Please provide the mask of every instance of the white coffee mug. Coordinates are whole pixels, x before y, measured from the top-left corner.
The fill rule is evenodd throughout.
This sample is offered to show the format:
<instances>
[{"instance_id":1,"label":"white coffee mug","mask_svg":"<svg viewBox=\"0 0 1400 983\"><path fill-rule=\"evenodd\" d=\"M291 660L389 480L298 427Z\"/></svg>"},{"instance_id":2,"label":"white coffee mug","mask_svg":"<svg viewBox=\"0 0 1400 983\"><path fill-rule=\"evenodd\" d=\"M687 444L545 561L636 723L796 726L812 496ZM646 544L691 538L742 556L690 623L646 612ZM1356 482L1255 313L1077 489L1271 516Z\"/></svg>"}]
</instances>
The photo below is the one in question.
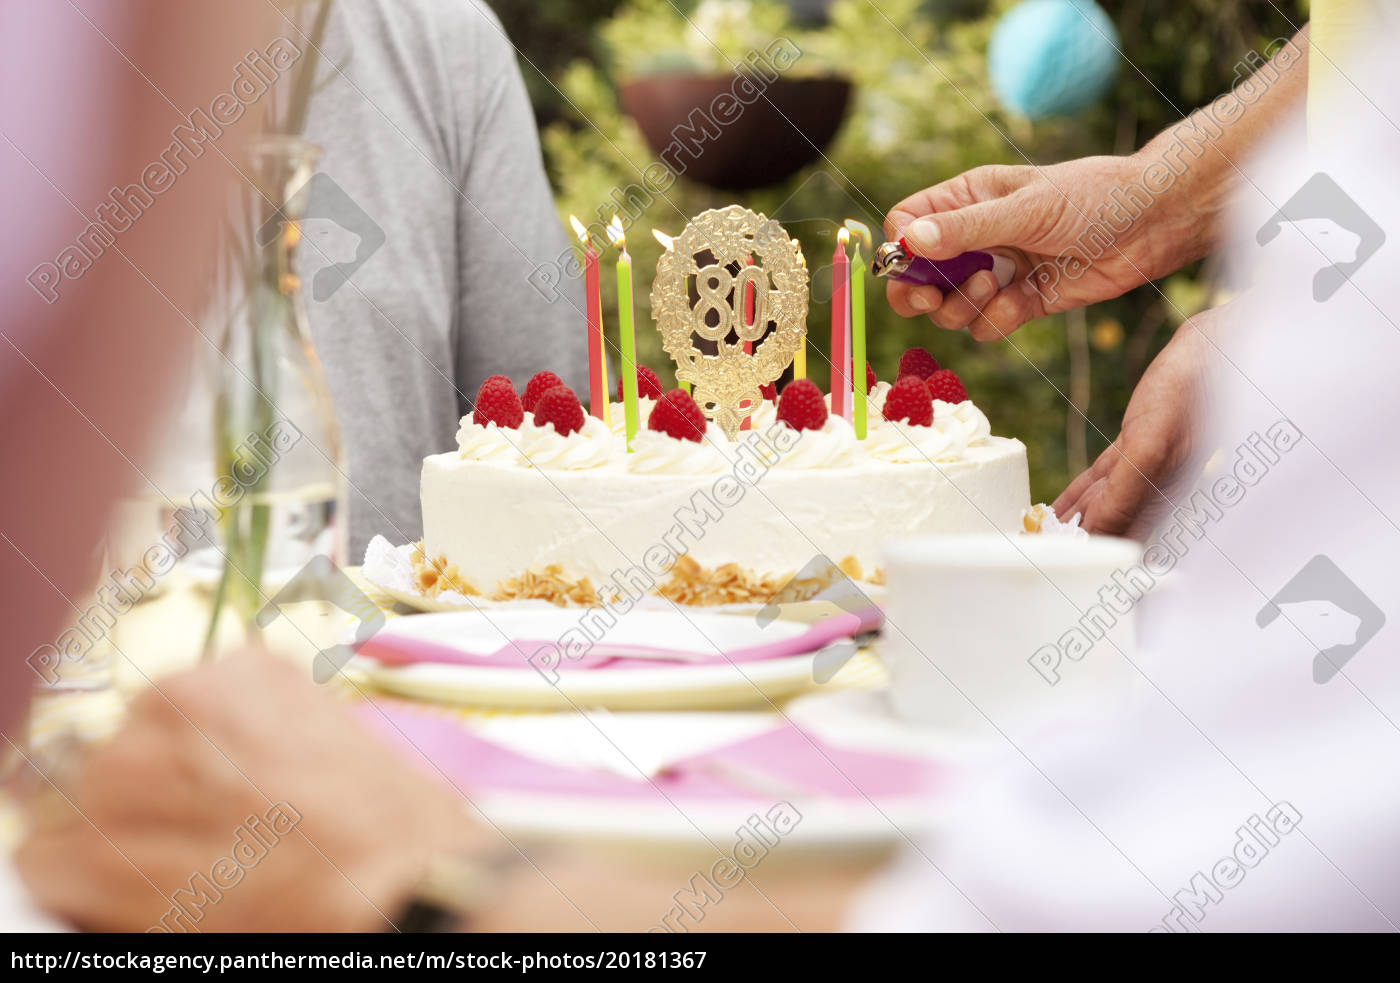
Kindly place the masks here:
<instances>
[{"instance_id":1,"label":"white coffee mug","mask_svg":"<svg viewBox=\"0 0 1400 983\"><path fill-rule=\"evenodd\" d=\"M1132 666L1134 610L1153 581L1140 566L1141 548L1136 542L1109 537L990 534L913 539L888 546L883 553L888 594L880 650L891 675L890 701L897 714L909 721L968 736L1027 735L1109 709L1128 692L1138 674Z\"/></svg>"}]
</instances>

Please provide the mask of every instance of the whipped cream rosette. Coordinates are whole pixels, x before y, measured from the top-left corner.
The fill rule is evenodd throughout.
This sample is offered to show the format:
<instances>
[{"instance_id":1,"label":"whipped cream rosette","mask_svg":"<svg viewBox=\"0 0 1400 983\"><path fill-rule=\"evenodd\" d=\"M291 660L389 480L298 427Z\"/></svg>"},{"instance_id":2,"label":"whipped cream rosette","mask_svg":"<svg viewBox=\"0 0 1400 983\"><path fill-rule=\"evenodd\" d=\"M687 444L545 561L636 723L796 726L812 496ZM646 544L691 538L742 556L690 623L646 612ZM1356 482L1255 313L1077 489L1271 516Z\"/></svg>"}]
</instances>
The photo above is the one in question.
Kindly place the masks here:
<instances>
[{"instance_id":1,"label":"whipped cream rosette","mask_svg":"<svg viewBox=\"0 0 1400 983\"><path fill-rule=\"evenodd\" d=\"M662 474L693 475L716 474L728 470L732 465L728 452L729 443L723 431L717 424L710 422L707 426L704 439L699 442L674 437L662 432L648 429L639 430L633 440L631 453L625 455L626 470L640 474Z\"/></svg>"},{"instance_id":2,"label":"whipped cream rosette","mask_svg":"<svg viewBox=\"0 0 1400 983\"><path fill-rule=\"evenodd\" d=\"M465 460L510 464L518 461L520 456L517 430L499 427L494 421L483 425L475 423L471 415L462 417L456 437L460 457Z\"/></svg>"}]
</instances>

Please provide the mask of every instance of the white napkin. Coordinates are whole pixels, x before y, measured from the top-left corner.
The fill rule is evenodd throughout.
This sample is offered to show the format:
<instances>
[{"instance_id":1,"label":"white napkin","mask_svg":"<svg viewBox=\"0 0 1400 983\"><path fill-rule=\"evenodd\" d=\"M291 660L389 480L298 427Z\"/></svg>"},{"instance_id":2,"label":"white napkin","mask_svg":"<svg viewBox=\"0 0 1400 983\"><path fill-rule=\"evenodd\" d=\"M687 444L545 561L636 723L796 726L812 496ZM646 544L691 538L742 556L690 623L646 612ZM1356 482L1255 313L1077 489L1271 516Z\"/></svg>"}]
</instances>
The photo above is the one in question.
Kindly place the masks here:
<instances>
[{"instance_id":1,"label":"white napkin","mask_svg":"<svg viewBox=\"0 0 1400 983\"><path fill-rule=\"evenodd\" d=\"M491 717L468 724L477 734L527 756L559 765L601 771L636 780L655 777L675 762L740 741L784 724L782 717L753 713L612 713L601 710L575 714L563 714Z\"/></svg>"}]
</instances>

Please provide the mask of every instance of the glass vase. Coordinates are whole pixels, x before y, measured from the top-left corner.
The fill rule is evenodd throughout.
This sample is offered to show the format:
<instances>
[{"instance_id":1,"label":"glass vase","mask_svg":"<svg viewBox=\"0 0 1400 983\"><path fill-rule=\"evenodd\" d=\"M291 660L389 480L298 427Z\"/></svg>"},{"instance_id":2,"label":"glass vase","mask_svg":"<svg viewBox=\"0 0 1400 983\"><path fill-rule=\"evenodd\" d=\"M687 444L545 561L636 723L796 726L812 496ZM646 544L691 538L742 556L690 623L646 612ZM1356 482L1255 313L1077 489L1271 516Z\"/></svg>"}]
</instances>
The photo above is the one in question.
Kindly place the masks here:
<instances>
[{"instance_id":1,"label":"glass vase","mask_svg":"<svg viewBox=\"0 0 1400 983\"><path fill-rule=\"evenodd\" d=\"M260 137L251 147L214 285L214 334L218 349L212 372L213 480L191 500L189 518L205 547L190 557L192 567L203 571L212 593L203 646L205 658L227 648L262 642L259 615L277 592L317 557L342 565L345 555L345 475L338 424L310 331L295 261L306 195L302 193L313 173L321 148L296 136Z\"/></svg>"}]
</instances>

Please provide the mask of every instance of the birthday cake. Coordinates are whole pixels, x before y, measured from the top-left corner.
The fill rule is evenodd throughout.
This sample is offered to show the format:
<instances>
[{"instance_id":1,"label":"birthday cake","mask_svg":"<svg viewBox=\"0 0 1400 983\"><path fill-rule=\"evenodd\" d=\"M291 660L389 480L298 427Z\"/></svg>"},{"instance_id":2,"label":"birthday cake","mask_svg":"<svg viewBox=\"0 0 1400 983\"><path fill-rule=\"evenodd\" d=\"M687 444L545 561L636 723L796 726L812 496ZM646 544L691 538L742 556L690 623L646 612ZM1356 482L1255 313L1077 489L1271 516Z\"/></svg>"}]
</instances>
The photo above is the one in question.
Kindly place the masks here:
<instances>
[{"instance_id":1,"label":"birthday cake","mask_svg":"<svg viewBox=\"0 0 1400 983\"><path fill-rule=\"evenodd\" d=\"M1026 449L1018 440L997 437L956 376L920 348L904 353L894 384L878 383L869 368L859 387L844 372L834 371L834 400L804 377L810 278L800 244L777 223L738 205L697 215L676 238L656 233L664 248L651 289L651 312L682 387L665 393L656 375L642 367L617 387L619 403L607 404L596 269L598 256L580 223L589 282L590 414L552 372L537 373L520 392L502 375L482 383L471 415L462 420L455 451L426 458L420 478L424 536L413 557L419 590L434 596L446 591L498 600L540 598L563 604L622 603L649 594L698 605L800 599L817 593L840 577L879 583L881 547L906 536L1017 529L1030 502ZM852 222L860 241L841 230L832 267L832 357L834 366L861 366L864 335L862 244L870 249L868 229ZM632 354L631 265L620 220L615 218L607 236L618 249L620 348L625 365ZM796 377L778 395L773 385L790 367Z\"/></svg>"},{"instance_id":2,"label":"birthday cake","mask_svg":"<svg viewBox=\"0 0 1400 983\"><path fill-rule=\"evenodd\" d=\"M546 372L529 381L522 399L502 376L484 382L473 414L462 421L455 450L425 459L421 485L424 537L413 558L421 589L432 596L446 590L498 600L532 598L583 605L652 593L690 605L754 602L816 594L838 576L879 583L879 551L886 542L915 535L1018 530L1029 503L1027 452L1021 441L992 435L987 420L948 369L869 386L867 438L858 441L851 424L828 411L828 399L808 380L790 383L779 398L755 406L748 428L734 442L680 389L662 394L654 375L643 369L638 410L641 425L628 452L621 403L611 404L608 421L585 414L575 394Z\"/></svg>"}]
</instances>

